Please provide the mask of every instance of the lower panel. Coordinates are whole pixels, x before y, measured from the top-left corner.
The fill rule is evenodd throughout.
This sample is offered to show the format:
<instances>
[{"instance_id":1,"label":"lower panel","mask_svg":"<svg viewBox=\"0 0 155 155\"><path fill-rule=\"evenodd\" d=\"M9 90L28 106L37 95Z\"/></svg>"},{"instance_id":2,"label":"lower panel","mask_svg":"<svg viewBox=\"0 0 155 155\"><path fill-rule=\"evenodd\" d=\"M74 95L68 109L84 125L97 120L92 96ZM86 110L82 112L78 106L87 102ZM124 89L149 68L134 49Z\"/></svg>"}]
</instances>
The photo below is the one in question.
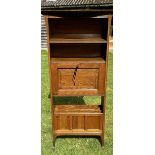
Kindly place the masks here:
<instances>
[{"instance_id":1,"label":"lower panel","mask_svg":"<svg viewBox=\"0 0 155 155\"><path fill-rule=\"evenodd\" d=\"M103 126L103 114L100 109L99 106L89 106L85 105L77 106L64 106L58 105L60 106L56 106L54 112L54 125L53 123L54 130L54 134L57 135L100 135L102 134Z\"/></svg>"}]
</instances>

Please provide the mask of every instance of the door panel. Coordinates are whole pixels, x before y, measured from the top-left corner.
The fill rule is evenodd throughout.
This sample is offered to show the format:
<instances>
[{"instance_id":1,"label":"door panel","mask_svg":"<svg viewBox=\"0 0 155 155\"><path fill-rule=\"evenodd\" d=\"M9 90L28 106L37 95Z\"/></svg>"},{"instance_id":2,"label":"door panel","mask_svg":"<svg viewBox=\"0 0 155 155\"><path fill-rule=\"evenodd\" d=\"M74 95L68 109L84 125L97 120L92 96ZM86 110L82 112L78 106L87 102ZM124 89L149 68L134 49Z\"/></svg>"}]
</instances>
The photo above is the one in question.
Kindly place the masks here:
<instances>
[{"instance_id":1,"label":"door panel","mask_svg":"<svg viewBox=\"0 0 155 155\"><path fill-rule=\"evenodd\" d=\"M80 96L81 95L103 95L104 93L104 88L105 72L104 74L105 68L105 64L87 63L77 63L73 62L75 63L53 63L51 67L52 67L51 72L52 70L52 77L54 77L52 81L51 80L52 84L53 95L67 96L70 95Z\"/></svg>"}]
</instances>

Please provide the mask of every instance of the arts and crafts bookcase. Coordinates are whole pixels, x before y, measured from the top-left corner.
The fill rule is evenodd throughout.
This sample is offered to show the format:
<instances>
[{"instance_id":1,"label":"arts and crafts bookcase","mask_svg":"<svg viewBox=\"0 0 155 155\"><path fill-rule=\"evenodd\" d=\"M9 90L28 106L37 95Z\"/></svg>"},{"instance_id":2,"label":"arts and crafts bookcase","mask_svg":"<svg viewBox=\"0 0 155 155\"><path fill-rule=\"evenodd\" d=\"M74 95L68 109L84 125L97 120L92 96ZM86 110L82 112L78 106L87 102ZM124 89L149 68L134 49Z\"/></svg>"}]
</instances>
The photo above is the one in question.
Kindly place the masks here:
<instances>
[{"instance_id":1,"label":"arts and crafts bookcase","mask_svg":"<svg viewBox=\"0 0 155 155\"><path fill-rule=\"evenodd\" d=\"M50 86L52 125L53 144L55 145L55 140L57 136L70 135L95 136L99 136L101 140L102 146L104 142L105 118L106 92L106 80L108 60L108 55L109 33L111 22L111 15L101 15L99 16L70 17L50 16L45 16L46 22L47 31L48 39L48 58L49 64ZM62 97L67 96L101 96L101 101L100 105L60 105L62 104L56 105L53 99L56 96Z\"/></svg>"}]
</instances>

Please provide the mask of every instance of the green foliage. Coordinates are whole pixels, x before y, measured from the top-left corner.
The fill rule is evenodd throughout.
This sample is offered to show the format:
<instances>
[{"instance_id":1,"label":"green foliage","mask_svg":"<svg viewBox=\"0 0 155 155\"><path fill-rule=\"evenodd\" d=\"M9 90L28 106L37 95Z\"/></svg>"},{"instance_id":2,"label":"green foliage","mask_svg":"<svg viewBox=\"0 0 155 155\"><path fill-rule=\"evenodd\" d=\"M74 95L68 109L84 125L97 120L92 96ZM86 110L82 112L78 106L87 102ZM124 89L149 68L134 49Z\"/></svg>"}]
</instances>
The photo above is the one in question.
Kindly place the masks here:
<instances>
[{"instance_id":1,"label":"green foliage","mask_svg":"<svg viewBox=\"0 0 155 155\"><path fill-rule=\"evenodd\" d=\"M112 133L113 125L112 108L113 108L112 104L113 98L113 79L112 81L113 72L112 68L113 64L112 65L113 54L109 52L109 59L108 63L109 63L108 71L107 92L106 116L106 125L105 144L103 148L102 148L98 139L93 137L89 138L69 137L57 138L55 148L53 148L51 132L51 125L50 104L50 99L48 98L49 92L49 88L48 67L48 59L46 50L41 52L42 66L41 82L42 86L41 93L42 100L41 98L42 108L41 120L42 133L41 137L42 145L42 155L113 155L112 151L113 143L112 141L113 137ZM86 104L90 104L94 103L97 104L101 101L99 97L88 97L84 96L82 100L80 97L62 98L55 98L56 103L57 102L72 103L79 103L82 101Z\"/></svg>"}]
</instances>

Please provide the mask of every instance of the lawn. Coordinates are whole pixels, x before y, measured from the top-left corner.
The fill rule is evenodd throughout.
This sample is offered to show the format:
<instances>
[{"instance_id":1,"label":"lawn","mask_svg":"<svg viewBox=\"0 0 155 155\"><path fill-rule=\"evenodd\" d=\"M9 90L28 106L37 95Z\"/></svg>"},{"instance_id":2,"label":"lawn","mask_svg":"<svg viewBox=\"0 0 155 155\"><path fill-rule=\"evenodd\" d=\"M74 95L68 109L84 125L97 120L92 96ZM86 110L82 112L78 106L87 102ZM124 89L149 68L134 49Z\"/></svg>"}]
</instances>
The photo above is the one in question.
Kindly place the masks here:
<instances>
[{"instance_id":1,"label":"lawn","mask_svg":"<svg viewBox=\"0 0 155 155\"><path fill-rule=\"evenodd\" d=\"M48 66L48 61L47 52L42 50L41 55L42 64L41 67L42 71L41 78L42 85L41 98L42 109L40 110L42 111L41 118L41 125L42 129L41 134L42 147L41 149L42 155L112 155L113 149L113 134L112 136L113 122L112 112L113 104L113 90L112 92L113 86L113 72L112 68L113 62L112 63L113 58L113 54L109 52L109 59L108 63L109 63L108 71L107 92L106 116L106 128L105 139L105 143L104 147L101 147L100 143L97 138L89 138L69 137L57 138L55 148L53 148L51 132L51 125L50 104L50 99L48 98L49 92L49 87ZM55 98L55 102L68 103L73 102L77 103L81 102L81 100L86 104L94 103L99 105L100 101L100 97L83 97L83 99L78 97L75 98L73 97L69 98Z\"/></svg>"}]
</instances>

